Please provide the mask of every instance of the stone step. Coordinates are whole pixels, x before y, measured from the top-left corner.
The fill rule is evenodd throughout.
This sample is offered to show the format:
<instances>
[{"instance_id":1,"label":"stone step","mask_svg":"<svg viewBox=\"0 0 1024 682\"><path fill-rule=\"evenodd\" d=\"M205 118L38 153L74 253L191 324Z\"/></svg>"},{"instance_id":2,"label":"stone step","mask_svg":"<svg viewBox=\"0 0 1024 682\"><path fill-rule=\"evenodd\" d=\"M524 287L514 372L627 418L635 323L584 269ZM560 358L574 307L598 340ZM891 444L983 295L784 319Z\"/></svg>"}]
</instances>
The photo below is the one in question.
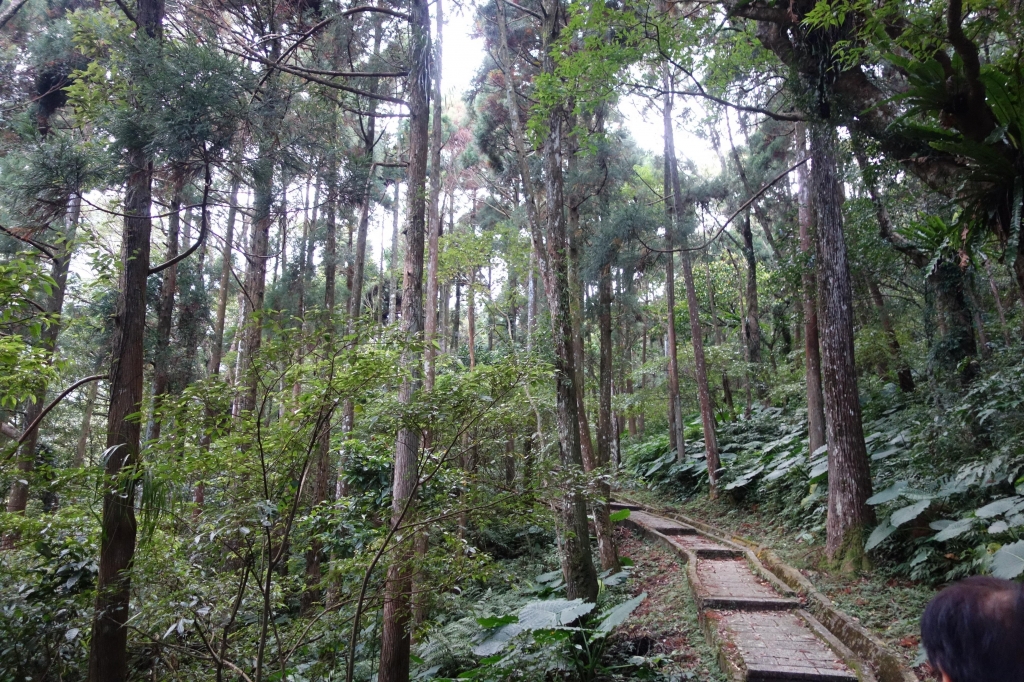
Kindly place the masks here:
<instances>
[{"instance_id":1,"label":"stone step","mask_svg":"<svg viewBox=\"0 0 1024 682\"><path fill-rule=\"evenodd\" d=\"M641 511L631 511L630 516L630 520L647 528L669 536L676 535L696 535L698 530L690 526Z\"/></svg>"},{"instance_id":2,"label":"stone step","mask_svg":"<svg viewBox=\"0 0 1024 682\"><path fill-rule=\"evenodd\" d=\"M743 557L744 553L740 550L724 546L697 534L687 535L670 535L669 540L675 545L694 553L699 559L734 559Z\"/></svg>"},{"instance_id":3,"label":"stone step","mask_svg":"<svg viewBox=\"0 0 1024 682\"><path fill-rule=\"evenodd\" d=\"M701 560L696 567L696 574L698 582L698 594L705 599L728 599L736 601L762 602L780 605L784 603L798 603L791 599L782 599L778 592L769 584L754 574L749 565L744 559Z\"/></svg>"},{"instance_id":4,"label":"stone step","mask_svg":"<svg viewBox=\"0 0 1024 682\"><path fill-rule=\"evenodd\" d=\"M747 682L771 681L856 681L857 676L825 643L814 634L803 619L795 612L770 613L720 612L708 612L707 618L715 622L719 635L723 640L731 642L742 661Z\"/></svg>"},{"instance_id":5,"label":"stone step","mask_svg":"<svg viewBox=\"0 0 1024 682\"><path fill-rule=\"evenodd\" d=\"M612 503L612 508L630 508L630 523L665 536L672 545L686 552L693 564L687 571L702 619L710 635L718 644L734 680L746 682L853 682L860 679L835 651L843 650L841 644L833 642L839 648L835 650L825 641L831 636L824 632L821 639L814 632L822 632L820 623L813 632L809 624L814 619L801 610L801 603L790 589L779 583L773 583L756 574L747 560L748 553L715 541L691 526L643 511L639 505ZM866 680L875 679L868 673Z\"/></svg>"}]
</instances>

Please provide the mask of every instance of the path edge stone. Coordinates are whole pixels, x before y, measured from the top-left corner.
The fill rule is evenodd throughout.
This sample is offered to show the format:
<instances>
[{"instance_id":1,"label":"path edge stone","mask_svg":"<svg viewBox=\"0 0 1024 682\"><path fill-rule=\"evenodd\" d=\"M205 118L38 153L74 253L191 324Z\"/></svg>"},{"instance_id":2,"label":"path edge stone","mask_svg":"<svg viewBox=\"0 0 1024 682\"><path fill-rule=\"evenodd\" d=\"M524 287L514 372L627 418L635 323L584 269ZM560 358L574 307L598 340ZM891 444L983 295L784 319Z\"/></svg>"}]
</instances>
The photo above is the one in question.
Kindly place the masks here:
<instances>
[{"instance_id":1,"label":"path edge stone","mask_svg":"<svg viewBox=\"0 0 1024 682\"><path fill-rule=\"evenodd\" d=\"M782 594L795 592L805 600L809 613L821 627L857 659L867 662L874 671L858 670L858 674L873 673L879 682L918 682L915 674L905 668L899 658L878 638L845 613L835 608L827 596L817 590L809 580L795 568L787 564L772 550L734 535L724 533L719 529L666 508L657 508L641 504L617 492L616 501L636 508L647 513L661 515L696 528L699 533L727 546L731 545L744 551L753 569L779 589ZM693 592L696 577L694 556L688 551L673 544L666 536L633 523L629 526L636 529L648 537L657 536L656 540L678 554L686 554L687 574ZM717 634L713 638L706 632L715 645L724 653ZM736 664L729 664L730 672ZM733 677L739 681L744 677Z\"/></svg>"}]
</instances>

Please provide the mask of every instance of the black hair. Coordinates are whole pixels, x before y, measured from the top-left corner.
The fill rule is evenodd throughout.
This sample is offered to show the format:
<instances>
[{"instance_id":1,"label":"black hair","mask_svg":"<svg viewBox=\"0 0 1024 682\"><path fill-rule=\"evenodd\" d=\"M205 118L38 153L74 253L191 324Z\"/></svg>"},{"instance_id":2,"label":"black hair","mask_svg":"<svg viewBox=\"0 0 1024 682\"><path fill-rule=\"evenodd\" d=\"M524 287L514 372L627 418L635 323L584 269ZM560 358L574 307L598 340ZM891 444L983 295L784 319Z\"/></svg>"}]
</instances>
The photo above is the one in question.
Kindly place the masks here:
<instances>
[{"instance_id":1,"label":"black hair","mask_svg":"<svg viewBox=\"0 0 1024 682\"><path fill-rule=\"evenodd\" d=\"M948 587L933 598L927 606L921 620L922 641L932 666L947 674L952 682L1024 682L1024 585L991 577L975 576Z\"/></svg>"}]
</instances>

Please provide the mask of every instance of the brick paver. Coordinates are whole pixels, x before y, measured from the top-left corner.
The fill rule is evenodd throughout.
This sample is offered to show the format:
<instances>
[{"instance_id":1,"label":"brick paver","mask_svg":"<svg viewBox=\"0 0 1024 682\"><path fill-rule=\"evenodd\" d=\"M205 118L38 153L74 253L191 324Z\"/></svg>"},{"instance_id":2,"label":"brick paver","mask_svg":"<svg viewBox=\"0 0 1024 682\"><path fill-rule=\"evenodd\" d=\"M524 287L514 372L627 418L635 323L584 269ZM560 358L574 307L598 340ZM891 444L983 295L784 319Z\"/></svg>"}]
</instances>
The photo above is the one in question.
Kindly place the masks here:
<instances>
[{"instance_id":1,"label":"brick paver","mask_svg":"<svg viewBox=\"0 0 1024 682\"><path fill-rule=\"evenodd\" d=\"M735 645L747 669L746 679L751 682L755 680L857 680L856 675L819 639L813 634L802 619L794 612L719 612L716 619L720 635Z\"/></svg>"}]
</instances>

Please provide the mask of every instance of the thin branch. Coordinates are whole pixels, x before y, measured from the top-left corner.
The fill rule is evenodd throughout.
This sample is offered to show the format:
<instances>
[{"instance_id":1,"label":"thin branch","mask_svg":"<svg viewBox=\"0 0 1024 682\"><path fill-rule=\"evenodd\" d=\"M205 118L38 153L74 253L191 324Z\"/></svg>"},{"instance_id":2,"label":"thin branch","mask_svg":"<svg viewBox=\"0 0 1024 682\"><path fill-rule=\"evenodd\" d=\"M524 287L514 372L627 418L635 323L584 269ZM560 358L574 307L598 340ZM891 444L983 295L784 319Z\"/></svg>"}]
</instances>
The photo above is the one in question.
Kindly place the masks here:
<instances>
[{"instance_id":1,"label":"thin branch","mask_svg":"<svg viewBox=\"0 0 1024 682\"><path fill-rule=\"evenodd\" d=\"M19 235L4 226L0 225L0 231L1 231L15 239L27 244L37 249L52 260L58 260L52 251L48 250L53 247Z\"/></svg>"},{"instance_id":2,"label":"thin branch","mask_svg":"<svg viewBox=\"0 0 1024 682\"><path fill-rule=\"evenodd\" d=\"M657 249L648 245L639 235L635 235L642 245L651 252L660 253L673 253L692 252L704 250L724 233L727 226L741 213L769 189L791 172L809 160L809 156L800 160L778 175L766 184L734 211L725 222L721 224L718 231L702 245L695 247L683 247L676 249Z\"/></svg>"},{"instance_id":3,"label":"thin branch","mask_svg":"<svg viewBox=\"0 0 1024 682\"><path fill-rule=\"evenodd\" d=\"M209 164L206 164L203 200L201 204L201 230L194 244L187 250L181 254L159 265L149 269L148 274L151 275L156 274L174 265L183 260L195 252L204 241L208 232L209 223L208 208L208 201L211 183L211 177Z\"/></svg>"},{"instance_id":4,"label":"thin branch","mask_svg":"<svg viewBox=\"0 0 1024 682\"><path fill-rule=\"evenodd\" d=\"M42 410L40 414L31 422L22 434L18 437L17 442L19 445L24 442L37 427L44 417L69 394L79 387L87 383L94 381L108 379L108 374L102 374L100 375L95 375L84 378L74 383L64 391Z\"/></svg>"},{"instance_id":5,"label":"thin branch","mask_svg":"<svg viewBox=\"0 0 1024 682\"><path fill-rule=\"evenodd\" d=\"M0 14L0 28L3 28L27 2L27 0L14 0L12 4Z\"/></svg>"},{"instance_id":6,"label":"thin branch","mask_svg":"<svg viewBox=\"0 0 1024 682\"><path fill-rule=\"evenodd\" d=\"M408 102L400 98L377 94L358 88L348 86L318 77L299 67L291 67L276 63L251 52L240 52L223 47L224 51L230 54L254 61L289 74L329 87L365 97L407 106Z\"/></svg>"},{"instance_id":7,"label":"thin branch","mask_svg":"<svg viewBox=\"0 0 1024 682\"><path fill-rule=\"evenodd\" d=\"M138 20L132 11L128 7L123 0L114 0L118 6L129 20L138 28L142 27L141 26Z\"/></svg>"}]
</instances>

